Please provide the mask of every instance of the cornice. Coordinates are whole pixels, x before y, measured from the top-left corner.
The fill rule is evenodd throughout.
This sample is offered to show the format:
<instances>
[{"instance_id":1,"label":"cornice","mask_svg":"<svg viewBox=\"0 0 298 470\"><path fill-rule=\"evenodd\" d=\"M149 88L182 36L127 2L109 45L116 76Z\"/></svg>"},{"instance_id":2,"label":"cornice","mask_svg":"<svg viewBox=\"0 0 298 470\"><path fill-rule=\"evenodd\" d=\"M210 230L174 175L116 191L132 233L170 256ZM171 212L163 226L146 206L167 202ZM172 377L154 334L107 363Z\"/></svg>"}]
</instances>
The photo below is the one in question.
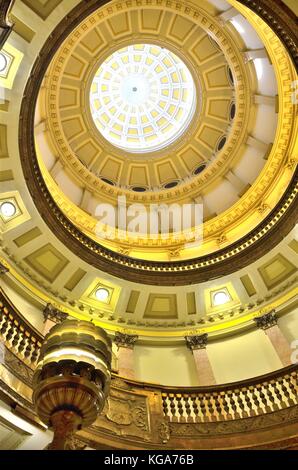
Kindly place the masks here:
<instances>
[{"instance_id":1,"label":"cornice","mask_svg":"<svg viewBox=\"0 0 298 470\"><path fill-rule=\"evenodd\" d=\"M13 5L15 0L2 0L0 3L0 26L1 30L0 35L0 49L1 49L8 38L13 28L13 24L9 21L8 15Z\"/></svg>"},{"instance_id":2,"label":"cornice","mask_svg":"<svg viewBox=\"0 0 298 470\"><path fill-rule=\"evenodd\" d=\"M277 316L274 309L271 311L261 316L255 317L254 320L258 328L265 330L272 328L272 327L277 325Z\"/></svg>"},{"instance_id":3,"label":"cornice","mask_svg":"<svg viewBox=\"0 0 298 470\"><path fill-rule=\"evenodd\" d=\"M280 0L237 0L237 3L243 4L263 19L275 32L284 44L296 67L298 71L298 49L297 45L298 31L297 19L292 11Z\"/></svg>"}]
</instances>

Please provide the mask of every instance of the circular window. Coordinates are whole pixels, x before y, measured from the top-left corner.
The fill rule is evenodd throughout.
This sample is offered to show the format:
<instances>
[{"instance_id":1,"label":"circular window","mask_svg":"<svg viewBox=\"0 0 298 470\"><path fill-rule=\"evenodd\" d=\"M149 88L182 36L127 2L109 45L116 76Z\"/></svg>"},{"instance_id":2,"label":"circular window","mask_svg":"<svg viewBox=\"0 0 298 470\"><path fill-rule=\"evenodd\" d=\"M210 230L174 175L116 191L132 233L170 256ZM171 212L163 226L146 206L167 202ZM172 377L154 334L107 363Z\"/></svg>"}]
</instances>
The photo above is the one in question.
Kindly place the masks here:
<instances>
[{"instance_id":1,"label":"circular window","mask_svg":"<svg viewBox=\"0 0 298 470\"><path fill-rule=\"evenodd\" d=\"M177 181L172 181L170 182L165 184L164 187L165 189L169 189L173 188L177 186L179 182Z\"/></svg>"},{"instance_id":2,"label":"circular window","mask_svg":"<svg viewBox=\"0 0 298 470\"><path fill-rule=\"evenodd\" d=\"M106 302L108 300L109 296L109 291L107 289L103 288L100 288L96 290L95 295L96 299L102 302Z\"/></svg>"},{"instance_id":3,"label":"circular window","mask_svg":"<svg viewBox=\"0 0 298 470\"><path fill-rule=\"evenodd\" d=\"M226 303L230 301L230 298L228 294L224 291L218 291L220 292L216 292L213 296L213 304L214 306L218 306Z\"/></svg>"},{"instance_id":4,"label":"circular window","mask_svg":"<svg viewBox=\"0 0 298 470\"><path fill-rule=\"evenodd\" d=\"M198 167L197 166L193 172L194 175L197 175L201 173L206 167L206 163L204 163L200 164Z\"/></svg>"},{"instance_id":5,"label":"circular window","mask_svg":"<svg viewBox=\"0 0 298 470\"><path fill-rule=\"evenodd\" d=\"M228 77L230 82L233 87L234 85L234 77L232 72L229 66L228 69Z\"/></svg>"},{"instance_id":6,"label":"circular window","mask_svg":"<svg viewBox=\"0 0 298 470\"><path fill-rule=\"evenodd\" d=\"M227 139L226 136L223 136L219 141L217 148L218 151L222 150L225 144Z\"/></svg>"},{"instance_id":7,"label":"circular window","mask_svg":"<svg viewBox=\"0 0 298 470\"><path fill-rule=\"evenodd\" d=\"M145 192L147 189L144 187L133 187L132 190L136 192Z\"/></svg>"},{"instance_id":8,"label":"circular window","mask_svg":"<svg viewBox=\"0 0 298 470\"><path fill-rule=\"evenodd\" d=\"M13 217L16 213L16 209L15 205L11 202L8 201L1 204L0 209L0 211L3 217L5 218L9 218Z\"/></svg>"},{"instance_id":9,"label":"circular window","mask_svg":"<svg viewBox=\"0 0 298 470\"><path fill-rule=\"evenodd\" d=\"M234 103L232 103L230 107L230 118L232 121L235 117L236 113L236 104Z\"/></svg>"},{"instance_id":10,"label":"circular window","mask_svg":"<svg viewBox=\"0 0 298 470\"><path fill-rule=\"evenodd\" d=\"M7 59L3 53L0 53L0 72L4 72L5 68L6 70L7 64Z\"/></svg>"},{"instance_id":11,"label":"circular window","mask_svg":"<svg viewBox=\"0 0 298 470\"><path fill-rule=\"evenodd\" d=\"M118 50L111 55L101 64L94 77L90 92L90 104L92 117L97 128L104 138L117 147L130 152L149 152L158 150L172 143L186 130L192 119L196 105L196 88L191 74L184 62L172 52L167 49L155 45L145 44L136 44Z\"/></svg>"},{"instance_id":12,"label":"circular window","mask_svg":"<svg viewBox=\"0 0 298 470\"><path fill-rule=\"evenodd\" d=\"M114 182L113 182L110 180L106 178L102 177L101 176L101 180L107 184L113 186L115 186Z\"/></svg>"}]
</instances>

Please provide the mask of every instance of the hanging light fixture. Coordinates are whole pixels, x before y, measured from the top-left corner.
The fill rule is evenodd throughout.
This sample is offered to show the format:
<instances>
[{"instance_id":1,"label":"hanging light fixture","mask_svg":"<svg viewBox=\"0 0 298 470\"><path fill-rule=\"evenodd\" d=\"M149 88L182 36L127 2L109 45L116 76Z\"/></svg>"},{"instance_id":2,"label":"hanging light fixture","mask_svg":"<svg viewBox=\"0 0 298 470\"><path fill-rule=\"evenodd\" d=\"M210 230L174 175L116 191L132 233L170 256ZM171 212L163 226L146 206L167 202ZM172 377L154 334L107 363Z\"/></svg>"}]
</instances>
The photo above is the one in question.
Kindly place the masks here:
<instances>
[{"instance_id":1,"label":"hanging light fixture","mask_svg":"<svg viewBox=\"0 0 298 470\"><path fill-rule=\"evenodd\" d=\"M103 408L109 391L112 350L112 344L106 332L88 321L66 320L52 328L45 338L33 380L33 400L38 416L48 427L53 429L54 433L53 441L50 445L50 450L66 450L70 448L72 438L76 431L93 423Z\"/></svg>"}]
</instances>

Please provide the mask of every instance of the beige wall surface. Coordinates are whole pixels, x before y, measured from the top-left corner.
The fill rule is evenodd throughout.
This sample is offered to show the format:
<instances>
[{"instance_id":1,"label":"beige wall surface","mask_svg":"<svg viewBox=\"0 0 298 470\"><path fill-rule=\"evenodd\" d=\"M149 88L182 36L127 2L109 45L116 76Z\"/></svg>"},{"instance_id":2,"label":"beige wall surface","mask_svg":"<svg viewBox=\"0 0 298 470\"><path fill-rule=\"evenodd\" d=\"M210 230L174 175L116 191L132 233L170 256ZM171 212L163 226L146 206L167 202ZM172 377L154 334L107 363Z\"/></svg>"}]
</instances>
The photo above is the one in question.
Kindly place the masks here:
<instances>
[{"instance_id":1,"label":"beige wall surface","mask_svg":"<svg viewBox=\"0 0 298 470\"><path fill-rule=\"evenodd\" d=\"M192 356L192 352L185 346L179 346L175 347L139 346L136 345L134 350L135 354L135 361L136 379L142 381L158 383L165 385L177 385L194 386L198 385L198 381L195 363Z\"/></svg>"},{"instance_id":2,"label":"beige wall surface","mask_svg":"<svg viewBox=\"0 0 298 470\"><path fill-rule=\"evenodd\" d=\"M242 380L264 374L283 367L269 339L262 330L255 330L244 334L218 342L209 344L209 355L216 379L218 383L225 383Z\"/></svg>"},{"instance_id":3,"label":"beige wall surface","mask_svg":"<svg viewBox=\"0 0 298 470\"><path fill-rule=\"evenodd\" d=\"M28 301L22 296L17 292L15 288L6 282L5 283L0 279L0 285L3 289L6 295L20 312L31 324L34 327L39 331L42 332L44 327L43 320L43 316L42 312L43 308L35 305Z\"/></svg>"},{"instance_id":4,"label":"beige wall surface","mask_svg":"<svg viewBox=\"0 0 298 470\"><path fill-rule=\"evenodd\" d=\"M290 343L293 341L298 340L298 308L297 308L286 315L280 318L278 323L280 328L283 332L284 335L289 342Z\"/></svg>"},{"instance_id":5,"label":"beige wall surface","mask_svg":"<svg viewBox=\"0 0 298 470\"><path fill-rule=\"evenodd\" d=\"M283 367L281 362L270 341L263 330L252 330L241 335L210 343L207 349L210 360L217 383L227 383L245 379L268 373ZM135 357L136 379L143 381L175 386L198 386L197 373L191 351L184 345L173 347L143 346L135 345ZM280 318L279 325L286 338L290 343L298 338L298 308Z\"/></svg>"}]
</instances>

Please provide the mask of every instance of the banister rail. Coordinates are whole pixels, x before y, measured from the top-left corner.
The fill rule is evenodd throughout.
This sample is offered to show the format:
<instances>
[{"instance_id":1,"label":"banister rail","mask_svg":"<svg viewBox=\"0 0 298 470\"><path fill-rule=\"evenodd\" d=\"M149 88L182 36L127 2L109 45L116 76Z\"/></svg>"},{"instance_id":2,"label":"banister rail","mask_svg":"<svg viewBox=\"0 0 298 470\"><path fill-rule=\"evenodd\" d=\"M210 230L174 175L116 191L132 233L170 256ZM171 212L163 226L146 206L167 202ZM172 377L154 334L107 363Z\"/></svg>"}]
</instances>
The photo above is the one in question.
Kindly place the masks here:
<instances>
[{"instance_id":1,"label":"banister rail","mask_svg":"<svg viewBox=\"0 0 298 470\"><path fill-rule=\"evenodd\" d=\"M237 434L240 446L245 445L244 431L248 429L273 429L278 438L278 428L288 422L298 426L298 364L293 364L282 369L256 377L231 383L200 387L175 387L136 381L112 373L112 379L108 411L99 417L96 425L80 436L93 446L100 445L103 439L116 448L120 445L142 448L159 445L177 448L188 448L189 438L196 449L202 445L213 447L212 439L220 439L225 436L222 444L214 444L229 447L235 443L226 436ZM0 385L2 392L8 391L10 397L15 396L16 403L24 403L24 396L19 400L19 391L23 390L22 381L27 387L25 408L34 414L31 399L32 376L43 340L43 335L30 325L0 288L0 339L12 354L4 355ZM4 369L22 382L12 379L7 383L8 376ZM115 438L121 426L121 438L119 442ZM254 445L259 445L259 434L254 441ZM11 356L17 356L17 370L15 370L15 359ZM209 436L203 442L199 436Z\"/></svg>"},{"instance_id":2,"label":"banister rail","mask_svg":"<svg viewBox=\"0 0 298 470\"><path fill-rule=\"evenodd\" d=\"M258 416L284 409L298 404L298 365L291 367L289 371L279 371L279 374L272 374L271 378L267 375L264 381L262 377L252 380L248 379L239 383L235 383L224 387L215 385L207 391L199 388L195 389L191 392L178 390L174 391L162 391L162 399L164 415L172 422L202 422L234 420L238 419Z\"/></svg>"},{"instance_id":3,"label":"banister rail","mask_svg":"<svg viewBox=\"0 0 298 470\"><path fill-rule=\"evenodd\" d=\"M200 387L180 387L164 386L122 378L124 382L135 390L145 390L149 392L159 392L161 396L163 415L171 422L201 422L224 421L257 416L287 408L298 404L298 365L296 364L261 376L226 384ZM0 334L9 348L21 358L34 370L35 365L43 339L43 335L30 325L23 316L10 301L0 287ZM119 378L118 374L112 374L114 379Z\"/></svg>"},{"instance_id":4,"label":"banister rail","mask_svg":"<svg viewBox=\"0 0 298 470\"><path fill-rule=\"evenodd\" d=\"M25 360L32 368L37 360L43 339L42 335L28 322L27 322L23 316L10 301L1 288L0 289L0 335L12 351Z\"/></svg>"}]
</instances>

